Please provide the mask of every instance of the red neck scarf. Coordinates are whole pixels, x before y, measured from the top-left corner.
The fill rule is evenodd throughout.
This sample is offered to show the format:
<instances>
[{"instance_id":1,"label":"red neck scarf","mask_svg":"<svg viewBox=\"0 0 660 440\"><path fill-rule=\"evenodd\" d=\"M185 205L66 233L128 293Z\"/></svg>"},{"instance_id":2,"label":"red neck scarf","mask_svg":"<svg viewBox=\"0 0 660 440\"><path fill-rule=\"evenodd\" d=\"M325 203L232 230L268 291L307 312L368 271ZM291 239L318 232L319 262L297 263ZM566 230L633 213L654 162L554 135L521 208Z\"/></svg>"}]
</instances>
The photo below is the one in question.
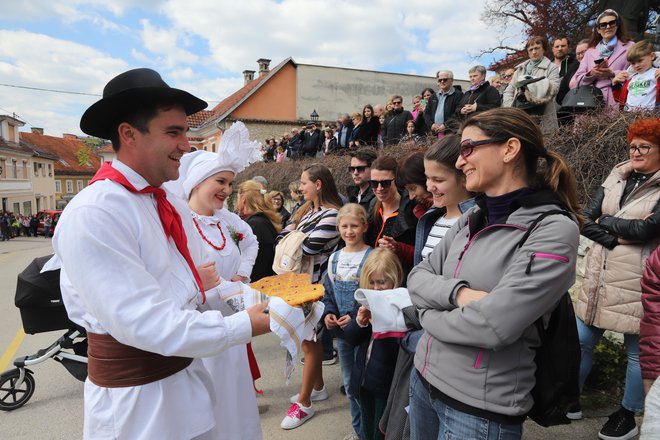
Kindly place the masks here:
<instances>
[{"instance_id":1,"label":"red neck scarf","mask_svg":"<svg viewBox=\"0 0 660 440\"><path fill-rule=\"evenodd\" d=\"M190 255L187 245L187 238L184 231L180 215L167 199L164 189L148 186L139 191L129 182L123 174L106 162L101 167L90 182L90 184L100 180L108 179L118 183L125 187L130 192L142 194L153 194L156 199L158 212L160 220L167 238L172 238L178 250L188 264L193 274L202 295L203 302L206 302L206 298L202 282Z\"/></svg>"}]
</instances>

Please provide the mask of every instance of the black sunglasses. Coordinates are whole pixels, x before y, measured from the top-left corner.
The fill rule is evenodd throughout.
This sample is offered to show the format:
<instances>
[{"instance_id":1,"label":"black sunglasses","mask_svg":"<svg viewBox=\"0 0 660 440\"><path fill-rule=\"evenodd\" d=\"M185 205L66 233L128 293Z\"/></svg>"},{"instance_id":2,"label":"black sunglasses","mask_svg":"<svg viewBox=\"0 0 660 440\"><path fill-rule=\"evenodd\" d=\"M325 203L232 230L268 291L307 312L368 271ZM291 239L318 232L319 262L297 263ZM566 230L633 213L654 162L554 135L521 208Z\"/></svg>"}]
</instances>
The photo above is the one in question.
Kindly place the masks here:
<instances>
[{"instance_id":1,"label":"black sunglasses","mask_svg":"<svg viewBox=\"0 0 660 440\"><path fill-rule=\"evenodd\" d=\"M442 83L444 83L450 80L452 78L439 78L438 77L437 82Z\"/></svg>"},{"instance_id":2,"label":"black sunglasses","mask_svg":"<svg viewBox=\"0 0 660 440\"><path fill-rule=\"evenodd\" d=\"M402 104L402 101L393 101L392 104L396 105L401 104Z\"/></svg>"},{"instance_id":3,"label":"black sunglasses","mask_svg":"<svg viewBox=\"0 0 660 440\"><path fill-rule=\"evenodd\" d=\"M359 173L361 173L365 171L368 167L366 166L349 166L348 169L350 173L352 173L356 171Z\"/></svg>"},{"instance_id":4,"label":"black sunglasses","mask_svg":"<svg viewBox=\"0 0 660 440\"><path fill-rule=\"evenodd\" d=\"M459 153L464 159L471 155L475 147L488 144L495 144L504 142L506 139L489 138L484 140L474 141L470 139L463 140L460 144Z\"/></svg>"},{"instance_id":5,"label":"black sunglasses","mask_svg":"<svg viewBox=\"0 0 660 440\"><path fill-rule=\"evenodd\" d=\"M598 23L597 28L602 30L611 27L616 27L617 25L617 21L616 19L614 20L610 20L612 21Z\"/></svg>"},{"instance_id":6,"label":"black sunglasses","mask_svg":"<svg viewBox=\"0 0 660 440\"><path fill-rule=\"evenodd\" d=\"M384 189L388 189L391 185L394 180L395 179L388 179L386 180L369 180L369 184L372 189L377 189L379 185Z\"/></svg>"}]
</instances>

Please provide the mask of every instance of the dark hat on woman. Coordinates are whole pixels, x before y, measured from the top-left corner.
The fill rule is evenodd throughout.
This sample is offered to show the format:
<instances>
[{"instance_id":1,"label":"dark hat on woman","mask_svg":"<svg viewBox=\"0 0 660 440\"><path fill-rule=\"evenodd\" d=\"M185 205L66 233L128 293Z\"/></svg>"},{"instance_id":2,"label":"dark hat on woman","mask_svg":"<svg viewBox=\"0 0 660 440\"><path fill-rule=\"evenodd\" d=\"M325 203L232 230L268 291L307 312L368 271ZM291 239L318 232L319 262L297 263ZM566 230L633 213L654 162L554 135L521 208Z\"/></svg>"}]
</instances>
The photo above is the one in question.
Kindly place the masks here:
<instances>
[{"instance_id":1,"label":"dark hat on woman","mask_svg":"<svg viewBox=\"0 0 660 440\"><path fill-rule=\"evenodd\" d=\"M155 101L161 101L177 103L183 106L187 115L193 114L206 108L208 104L204 101L183 90L172 88L166 83L156 71L146 68L138 68L123 73L110 80L103 90L103 98L95 103L86 110L81 119L80 128L84 133L106 139L110 139L114 135L113 130L119 119L137 103Z\"/></svg>"}]
</instances>

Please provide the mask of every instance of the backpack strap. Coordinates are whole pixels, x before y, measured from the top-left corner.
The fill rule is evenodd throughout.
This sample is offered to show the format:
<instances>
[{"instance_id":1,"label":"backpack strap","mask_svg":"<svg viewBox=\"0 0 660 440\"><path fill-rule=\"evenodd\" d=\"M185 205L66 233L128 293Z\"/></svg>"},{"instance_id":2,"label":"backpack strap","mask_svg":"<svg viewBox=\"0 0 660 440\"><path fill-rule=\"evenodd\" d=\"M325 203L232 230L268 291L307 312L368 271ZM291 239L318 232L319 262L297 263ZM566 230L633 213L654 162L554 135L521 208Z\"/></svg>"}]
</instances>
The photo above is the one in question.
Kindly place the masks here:
<instances>
[{"instance_id":1,"label":"backpack strap","mask_svg":"<svg viewBox=\"0 0 660 440\"><path fill-rule=\"evenodd\" d=\"M566 210L560 209L552 210L541 213L531 224L517 245L518 249L522 247L538 224L545 218L552 215L563 215L573 220L571 213Z\"/></svg>"}]
</instances>

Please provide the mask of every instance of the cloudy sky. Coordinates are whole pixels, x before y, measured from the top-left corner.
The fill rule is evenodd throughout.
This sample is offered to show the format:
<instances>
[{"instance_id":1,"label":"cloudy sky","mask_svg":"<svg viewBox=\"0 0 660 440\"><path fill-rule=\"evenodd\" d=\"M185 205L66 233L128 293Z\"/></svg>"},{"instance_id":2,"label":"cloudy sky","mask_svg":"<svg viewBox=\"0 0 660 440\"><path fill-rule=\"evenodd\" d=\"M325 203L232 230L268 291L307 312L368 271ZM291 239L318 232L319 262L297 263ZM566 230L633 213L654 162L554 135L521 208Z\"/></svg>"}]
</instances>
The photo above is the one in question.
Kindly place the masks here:
<instances>
[{"instance_id":1,"label":"cloudy sky","mask_svg":"<svg viewBox=\"0 0 660 440\"><path fill-rule=\"evenodd\" d=\"M33 126L44 128L47 135L59 136L63 133L82 134L77 123L84 109L97 100L106 82L115 75L131 68L150 67L158 70L170 85L187 90L206 100L212 106L243 85L242 70L257 70L257 58L269 58L273 67L290 55L296 62L394 72L432 75L440 68L451 68L459 78L467 78L467 68L477 63L488 65L493 59L492 55L476 58L476 54L497 42L498 30L486 27L479 19L484 0L451 1L447 0L373 0L362 2L339 0L244 0L240 1L174 0L26 0L4 2L0 19L0 114L15 114L26 123L25 130ZM78 94L57 93L20 88L14 86L74 92Z\"/></svg>"}]
</instances>

